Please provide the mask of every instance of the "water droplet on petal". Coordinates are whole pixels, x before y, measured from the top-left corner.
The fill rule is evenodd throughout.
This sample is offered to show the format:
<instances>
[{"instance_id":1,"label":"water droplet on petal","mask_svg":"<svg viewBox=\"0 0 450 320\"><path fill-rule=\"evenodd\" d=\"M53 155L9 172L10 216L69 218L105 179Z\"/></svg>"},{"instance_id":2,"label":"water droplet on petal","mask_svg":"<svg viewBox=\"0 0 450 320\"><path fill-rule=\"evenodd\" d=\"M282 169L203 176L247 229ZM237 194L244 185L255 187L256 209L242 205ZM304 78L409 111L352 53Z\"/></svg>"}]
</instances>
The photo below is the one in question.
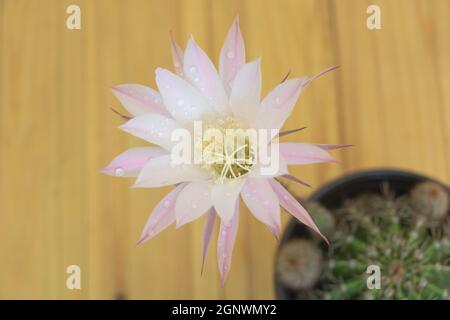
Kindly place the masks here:
<instances>
[{"instance_id":1,"label":"water droplet on petal","mask_svg":"<svg viewBox=\"0 0 450 320\"><path fill-rule=\"evenodd\" d=\"M183 99L179 99L177 102L178 105L180 106L184 104L184 100Z\"/></svg>"},{"instance_id":2,"label":"water droplet on petal","mask_svg":"<svg viewBox=\"0 0 450 320\"><path fill-rule=\"evenodd\" d=\"M171 203L169 200L165 200L163 203L163 206L166 208L170 207Z\"/></svg>"},{"instance_id":3,"label":"water droplet on petal","mask_svg":"<svg viewBox=\"0 0 450 320\"><path fill-rule=\"evenodd\" d=\"M234 57L234 52L233 51L229 51L227 54L227 56L229 59L233 59Z\"/></svg>"},{"instance_id":4,"label":"water droplet on petal","mask_svg":"<svg viewBox=\"0 0 450 320\"><path fill-rule=\"evenodd\" d=\"M115 175L118 176L123 176L125 173L124 169L120 167L117 167L115 170Z\"/></svg>"},{"instance_id":5,"label":"water droplet on petal","mask_svg":"<svg viewBox=\"0 0 450 320\"><path fill-rule=\"evenodd\" d=\"M191 66L189 69L190 72L192 73L196 73L197 72L197 68L195 66Z\"/></svg>"},{"instance_id":6,"label":"water droplet on petal","mask_svg":"<svg viewBox=\"0 0 450 320\"><path fill-rule=\"evenodd\" d=\"M180 63L179 62L175 62L174 65L176 68L180 67Z\"/></svg>"},{"instance_id":7,"label":"water droplet on petal","mask_svg":"<svg viewBox=\"0 0 450 320\"><path fill-rule=\"evenodd\" d=\"M281 99L278 97L276 97L275 102L278 106L281 102Z\"/></svg>"}]
</instances>

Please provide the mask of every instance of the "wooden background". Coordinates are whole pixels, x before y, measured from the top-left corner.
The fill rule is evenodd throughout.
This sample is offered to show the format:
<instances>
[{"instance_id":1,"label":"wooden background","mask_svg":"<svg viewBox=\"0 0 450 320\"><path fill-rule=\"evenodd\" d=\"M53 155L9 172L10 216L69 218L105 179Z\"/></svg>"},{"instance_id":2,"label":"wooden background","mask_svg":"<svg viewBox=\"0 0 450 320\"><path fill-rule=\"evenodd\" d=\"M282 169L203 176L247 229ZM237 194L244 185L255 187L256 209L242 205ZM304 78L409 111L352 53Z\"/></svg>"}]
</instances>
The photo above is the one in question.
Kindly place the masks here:
<instances>
[{"instance_id":1,"label":"wooden background","mask_svg":"<svg viewBox=\"0 0 450 320\"><path fill-rule=\"evenodd\" d=\"M0 298L140 298L185 298L200 299L223 298L273 298L273 260L276 244L270 232L246 211L242 213L231 273L224 289L220 285L213 241L204 276L200 277L202 221L195 222L177 231L170 229L143 246L136 247L135 243L151 209L168 189L130 189L131 180L113 178L100 174L99 170L121 151L143 142L115 129L123 121L108 108L122 109L108 88L123 83L140 83L154 86L154 70L157 66L172 67L167 34L172 29L177 40L184 44L191 32L198 42L216 61L224 38L234 16L239 12L249 60L262 56L264 94L290 70L292 75L310 75L332 65L341 65L340 69L318 80L306 90L286 128L308 126L308 130L289 138L313 142L352 143L355 148L335 153L343 163L308 166L295 169L294 173L317 187L336 176L358 169L387 166L414 170L437 178L444 182L450 182L450 19L450 2L446 0L420 1L309 0L160 1L130 0L0 0ZM382 11L382 30L371 31L366 28L366 9L369 4L380 4ZM82 271L82 291L66 290L66 266L78 264ZM81 6L82 30L66 30L66 8L70 3ZM299 195L307 195L311 190L292 188Z\"/></svg>"}]
</instances>

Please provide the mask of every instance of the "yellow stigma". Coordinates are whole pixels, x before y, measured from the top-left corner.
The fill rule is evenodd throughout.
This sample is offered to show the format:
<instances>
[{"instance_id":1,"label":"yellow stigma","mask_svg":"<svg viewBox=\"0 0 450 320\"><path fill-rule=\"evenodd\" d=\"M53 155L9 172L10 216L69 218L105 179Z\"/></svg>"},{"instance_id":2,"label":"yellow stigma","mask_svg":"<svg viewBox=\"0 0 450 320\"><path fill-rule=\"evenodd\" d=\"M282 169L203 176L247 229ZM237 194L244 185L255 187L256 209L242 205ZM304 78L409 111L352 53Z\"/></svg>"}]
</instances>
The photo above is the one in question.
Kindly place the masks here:
<instances>
[{"instance_id":1,"label":"yellow stigma","mask_svg":"<svg viewBox=\"0 0 450 320\"><path fill-rule=\"evenodd\" d=\"M199 142L202 149L202 167L212 173L217 182L221 183L238 178L248 173L253 165L254 157L254 150L252 147L252 137L239 121L230 117L204 121L203 124L203 135Z\"/></svg>"}]
</instances>

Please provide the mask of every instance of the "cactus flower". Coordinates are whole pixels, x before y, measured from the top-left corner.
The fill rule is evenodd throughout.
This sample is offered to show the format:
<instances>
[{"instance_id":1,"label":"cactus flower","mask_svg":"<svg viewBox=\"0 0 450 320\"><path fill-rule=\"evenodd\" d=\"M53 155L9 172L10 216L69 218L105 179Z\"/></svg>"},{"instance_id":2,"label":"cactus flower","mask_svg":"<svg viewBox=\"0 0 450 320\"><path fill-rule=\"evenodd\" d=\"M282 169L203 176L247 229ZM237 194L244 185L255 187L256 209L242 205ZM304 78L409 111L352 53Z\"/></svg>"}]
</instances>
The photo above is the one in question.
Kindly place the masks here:
<instances>
[{"instance_id":1,"label":"cactus flower","mask_svg":"<svg viewBox=\"0 0 450 320\"><path fill-rule=\"evenodd\" d=\"M261 74L260 59L246 63L244 43L237 17L231 26L220 54L218 70L191 36L184 53L171 36L170 41L175 72L160 68L155 71L158 91L139 84L122 84L111 89L130 115L123 118L129 120L119 128L156 146L132 148L119 155L102 171L106 174L123 177L137 177L134 187L149 188L176 185L154 208L144 228L138 243L147 241L174 223L179 227L196 219L205 214L202 269L216 219L220 221L217 255L222 284L230 269L232 253L238 227L240 197L254 216L268 227L278 239L281 230L280 205L300 221L320 234L319 230L306 210L275 178L283 176L291 180L304 183L288 173L288 166L335 161L328 152L343 146L302 143L279 143L277 138L297 130L272 134L281 128L291 113L302 91L313 79L334 68L327 69L315 76L285 79L261 100ZM209 144L199 162L174 165L172 152L175 146L174 133L182 129L191 133L196 121L202 121L204 127L223 133L229 129L256 129L269 132L268 144L278 146L269 158L278 158L278 168L274 172L262 173L262 165L252 162L255 155L247 137L235 146L224 141ZM237 151L244 151L240 157L236 157ZM200 139L200 146L205 146L205 142Z\"/></svg>"}]
</instances>

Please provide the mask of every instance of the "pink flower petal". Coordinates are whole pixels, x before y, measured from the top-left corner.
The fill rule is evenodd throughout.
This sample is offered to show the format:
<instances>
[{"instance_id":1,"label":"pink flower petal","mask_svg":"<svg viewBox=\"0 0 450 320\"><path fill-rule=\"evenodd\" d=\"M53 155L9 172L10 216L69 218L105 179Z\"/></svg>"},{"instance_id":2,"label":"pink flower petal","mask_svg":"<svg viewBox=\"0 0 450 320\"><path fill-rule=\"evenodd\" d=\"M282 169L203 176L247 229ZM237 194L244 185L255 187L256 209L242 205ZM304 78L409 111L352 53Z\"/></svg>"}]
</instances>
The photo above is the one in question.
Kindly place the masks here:
<instances>
[{"instance_id":1,"label":"pink flower petal","mask_svg":"<svg viewBox=\"0 0 450 320\"><path fill-rule=\"evenodd\" d=\"M179 129L180 125L174 120L159 114L146 114L134 118L119 127L122 130L146 141L160 146L170 151L171 148L177 143L171 140L172 133L175 129Z\"/></svg>"},{"instance_id":2,"label":"pink flower petal","mask_svg":"<svg viewBox=\"0 0 450 320\"><path fill-rule=\"evenodd\" d=\"M168 153L165 149L158 147L136 147L127 150L119 155L113 159L109 165L102 170L103 173L114 176L129 177L136 177L140 171L145 165L149 160L160 156L165 155Z\"/></svg>"},{"instance_id":3,"label":"pink flower petal","mask_svg":"<svg viewBox=\"0 0 450 320\"><path fill-rule=\"evenodd\" d=\"M132 115L137 116L150 113L156 113L168 116L169 114L165 108L163 104L162 98L158 92L148 87L142 85L136 84L123 84L111 88L112 91L121 103Z\"/></svg>"},{"instance_id":4,"label":"pink flower petal","mask_svg":"<svg viewBox=\"0 0 450 320\"><path fill-rule=\"evenodd\" d=\"M183 77L183 65L184 55L182 50L176 42L171 32L170 34L170 43L172 56L173 60L173 64L176 72L180 77Z\"/></svg>"},{"instance_id":5,"label":"pink flower petal","mask_svg":"<svg viewBox=\"0 0 450 320\"><path fill-rule=\"evenodd\" d=\"M218 239L217 254L219 270L222 286L223 286L230 270L231 266L232 256L233 250L238 228L239 222L239 201L235 201L235 212L230 221L228 222L221 221Z\"/></svg>"},{"instance_id":6,"label":"pink flower petal","mask_svg":"<svg viewBox=\"0 0 450 320\"><path fill-rule=\"evenodd\" d=\"M258 111L260 102L261 88L261 80L260 59L244 65L237 74L234 81L230 97L230 106L233 113L237 116L246 120L251 123Z\"/></svg>"},{"instance_id":7,"label":"pink flower petal","mask_svg":"<svg viewBox=\"0 0 450 320\"><path fill-rule=\"evenodd\" d=\"M165 105L167 109L174 118L183 124L199 119L206 115L214 112L214 110L202 94L193 86L189 82L167 70L159 68L156 71L156 81Z\"/></svg>"},{"instance_id":8,"label":"pink flower petal","mask_svg":"<svg viewBox=\"0 0 450 320\"><path fill-rule=\"evenodd\" d=\"M175 211L174 209L176 200L178 195L181 191L187 184L185 183L179 185L165 196L155 207L152 212L143 230L140 238L137 244L140 244L152 238L162 231L170 225L175 221Z\"/></svg>"},{"instance_id":9,"label":"pink flower petal","mask_svg":"<svg viewBox=\"0 0 450 320\"><path fill-rule=\"evenodd\" d=\"M239 17L237 16L234 21L228 33L220 54L219 71L227 92L231 92L232 83L236 75L245 63L245 50L244 41L240 30L239 21Z\"/></svg>"},{"instance_id":10,"label":"pink flower petal","mask_svg":"<svg viewBox=\"0 0 450 320\"><path fill-rule=\"evenodd\" d=\"M318 228L309 214L293 196L277 181L274 179L270 179L269 182L273 190L276 194L282 207L286 209L287 211L301 222L313 230L321 236L328 243L328 239L324 236L322 234Z\"/></svg>"},{"instance_id":11,"label":"pink flower petal","mask_svg":"<svg viewBox=\"0 0 450 320\"><path fill-rule=\"evenodd\" d=\"M340 67L338 66L332 66L334 67L330 67L323 70L317 74L309 78L306 84L307 85L308 85L314 80L329 72L334 70Z\"/></svg>"},{"instance_id":12,"label":"pink flower petal","mask_svg":"<svg viewBox=\"0 0 450 320\"><path fill-rule=\"evenodd\" d=\"M204 226L203 234L202 249L202 261L201 274L203 274L204 267L206 259L207 252L209 248L212 232L213 232L216 219L217 215L214 209L215 208L211 208L207 214Z\"/></svg>"},{"instance_id":13,"label":"pink flower petal","mask_svg":"<svg viewBox=\"0 0 450 320\"><path fill-rule=\"evenodd\" d=\"M182 182L207 180L209 178L209 174L201 168L195 165L179 165L173 166L172 163L171 154L165 155L155 158L144 166L139 174L133 187L146 188L160 187L175 184Z\"/></svg>"},{"instance_id":14,"label":"pink flower petal","mask_svg":"<svg viewBox=\"0 0 450 320\"><path fill-rule=\"evenodd\" d=\"M234 214L235 210L235 203L238 198L243 186L245 183L245 178L237 179L232 181L214 185L211 192L211 199L215 209L217 213L221 218L224 222L228 222Z\"/></svg>"},{"instance_id":15,"label":"pink flower petal","mask_svg":"<svg viewBox=\"0 0 450 320\"><path fill-rule=\"evenodd\" d=\"M317 144L315 145L324 150L325 150L329 151L334 150L350 147L354 146L353 145L345 144Z\"/></svg>"},{"instance_id":16,"label":"pink flower petal","mask_svg":"<svg viewBox=\"0 0 450 320\"><path fill-rule=\"evenodd\" d=\"M336 160L325 150L313 144L301 143L280 143L280 153L284 158L288 165L300 165L316 163L331 162L336 162Z\"/></svg>"},{"instance_id":17,"label":"pink flower petal","mask_svg":"<svg viewBox=\"0 0 450 320\"><path fill-rule=\"evenodd\" d=\"M212 183L205 181L200 181L198 182L192 182L187 185L180 194L177 200L175 208L176 220L176 227L178 228L185 224L190 222L198 218L212 207L211 197L211 193Z\"/></svg>"},{"instance_id":18,"label":"pink flower petal","mask_svg":"<svg viewBox=\"0 0 450 320\"><path fill-rule=\"evenodd\" d=\"M299 78L288 80L280 84L267 95L263 100L258 114L256 118L255 126L258 128L263 128L280 129L291 113L302 91L308 80L308 78L305 77Z\"/></svg>"},{"instance_id":19,"label":"pink flower petal","mask_svg":"<svg viewBox=\"0 0 450 320\"><path fill-rule=\"evenodd\" d=\"M278 135L278 138L294 133L299 132L297 131L301 131L307 128L305 127L300 127L302 128L291 129L293 130L280 131Z\"/></svg>"},{"instance_id":20,"label":"pink flower petal","mask_svg":"<svg viewBox=\"0 0 450 320\"><path fill-rule=\"evenodd\" d=\"M214 65L206 54L196 43L192 37L188 41L184 56L184 77L189 80L191 84L195 86L207 99L209 103L215 110L217 112L221 114L226 114L228 107L228 98L221 80Z\"/></svg>"},{"instance_id":21,"label":"pink flower petal","mask_svg":"<svg viewBox=\"0 0 450 320\"><path fill-rule=\"evenodd\" d=\"M312 186L307 183L290 174L286 174L281 177L283 177L290 180L307 187L312 188L310 187Z\"/></svg>"},{"instance_id":22,"label":"pink flower petal","mask_svg":"<svg viewBox=\"0 0 450 320\"><path fill-rule=\"evenodd\" d=\"M281 230L280 211L279 200L266 179L262 178L248 178L242 190L241 194L242 198L246 205L256 218L267 225L276 238L279 239L279 235Z\"/></svg>"}]
</instances>

